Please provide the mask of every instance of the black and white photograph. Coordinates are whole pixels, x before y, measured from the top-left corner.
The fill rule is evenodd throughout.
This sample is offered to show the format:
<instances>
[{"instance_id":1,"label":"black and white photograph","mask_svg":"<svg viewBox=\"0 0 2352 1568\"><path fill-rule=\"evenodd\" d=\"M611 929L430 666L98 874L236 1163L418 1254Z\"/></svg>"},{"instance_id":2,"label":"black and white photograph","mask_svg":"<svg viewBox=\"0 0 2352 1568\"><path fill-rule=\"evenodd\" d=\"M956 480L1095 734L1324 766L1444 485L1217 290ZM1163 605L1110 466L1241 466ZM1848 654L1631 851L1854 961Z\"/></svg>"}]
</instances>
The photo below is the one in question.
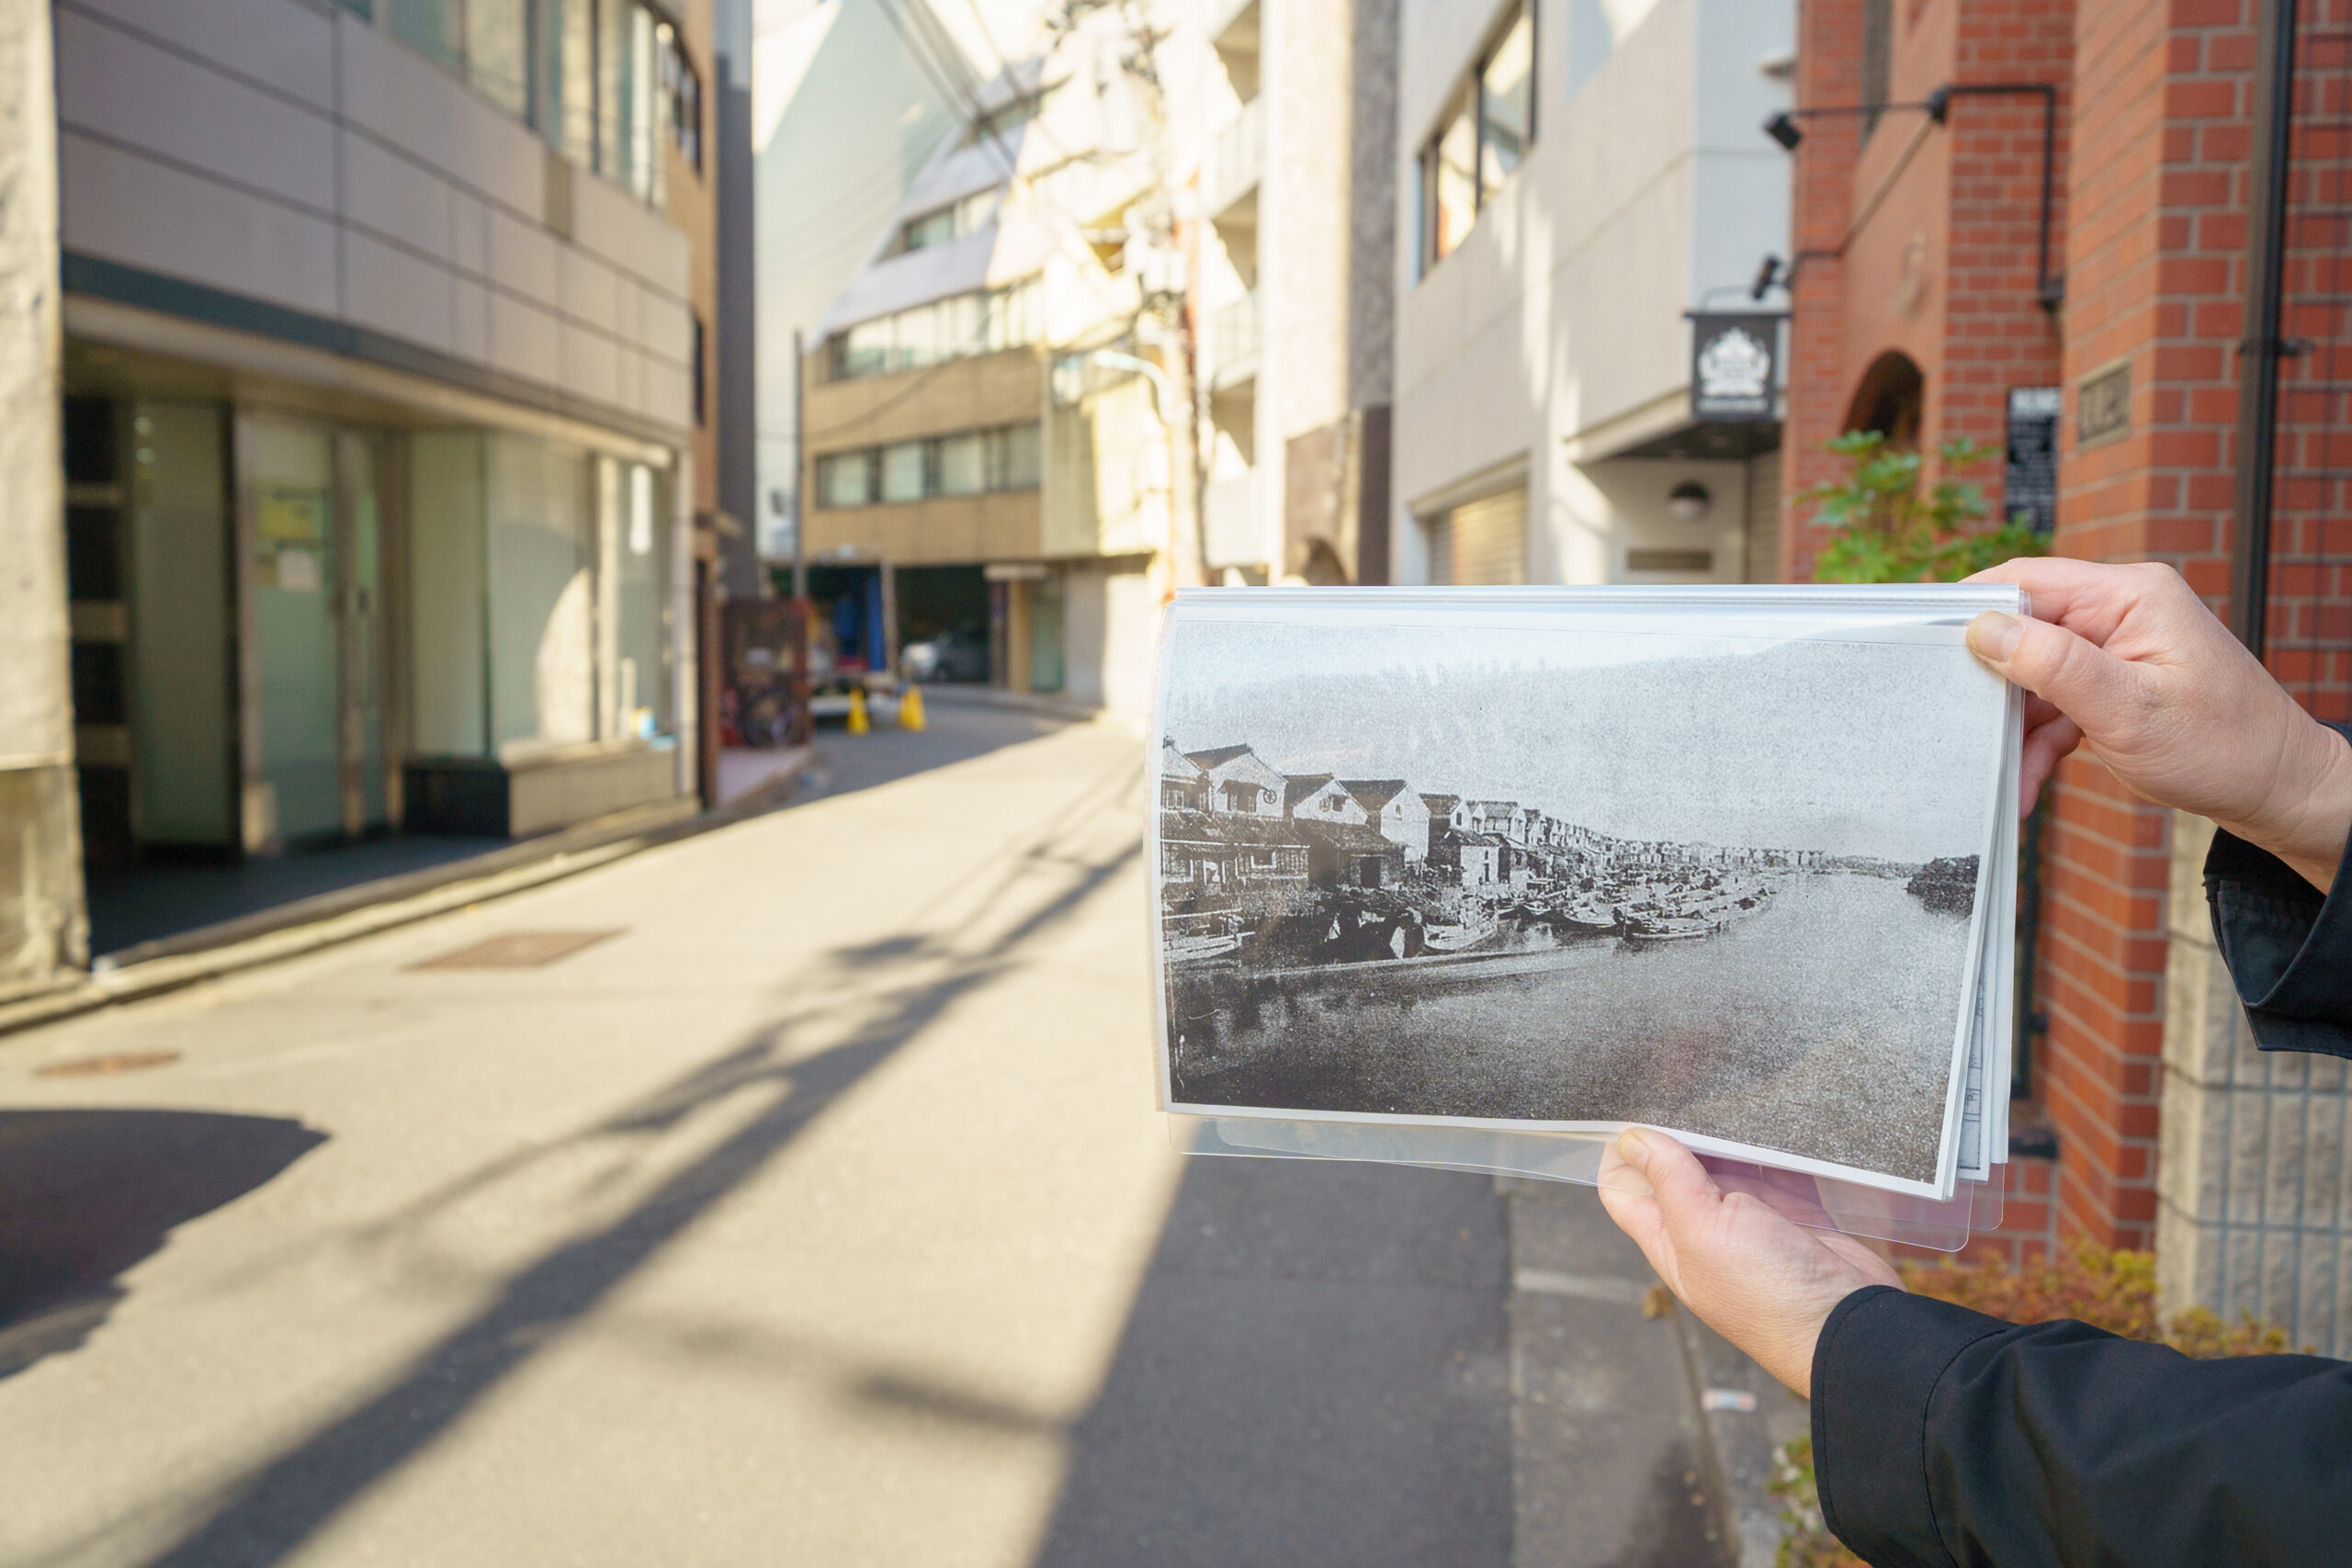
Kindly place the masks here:
<instances>
[{"instance_id":1,"label":"black and white photograph","mask_svg":"<svg viewBox=\"0 0 2352 1568\"><path fill-rule=\"evenodd\" d=\"M1976 1008L1981 868L1994 849L2006 720L2004 688L1968 655L1953 629L1840 626L1835 616L1724 632L1688 615L1375 620L1350 609L1187 615L1180 603L1163 655L1155 832L1167 1104L1181 1112L1489 1124L1567 1132L1655 1124L1714 1151L1934 1196L1951 1180L1960 1120L1958 1075Z\"/></svg>"}]
</instances>

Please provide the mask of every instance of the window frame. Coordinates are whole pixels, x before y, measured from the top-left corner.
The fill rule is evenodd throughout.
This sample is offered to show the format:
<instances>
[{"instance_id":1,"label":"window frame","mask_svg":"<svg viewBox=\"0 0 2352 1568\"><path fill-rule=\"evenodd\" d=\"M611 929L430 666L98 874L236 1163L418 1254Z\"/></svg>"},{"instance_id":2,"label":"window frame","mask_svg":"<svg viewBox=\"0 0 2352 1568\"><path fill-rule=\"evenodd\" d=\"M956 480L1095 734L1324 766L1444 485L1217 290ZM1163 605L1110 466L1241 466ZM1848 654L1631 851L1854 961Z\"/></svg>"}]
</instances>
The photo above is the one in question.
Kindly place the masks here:
<instances>
[{"instance_id":1,"label":"window frame","mask_svg":"<svg viewBox=\"0 0 2352 1568\"><path fill-rule=\"evenodd\" d=\"M1434 126L1421 141L1416 158L1415 268L1416 284L1464 243L1489 203L1511 184L1541 142L1543 70L1539 6L1534 0L1514 0L1497 20L1478 51L1445 97ZM1526 130L1517 161L1488 190L1485 177L1488 143L1487 73L1521 25L1527 28ZM1453 244L1441 251L1438 246L1443 208L1439 190L1444 164L1440 152L1449 134L1465 116L1471 127L1470 221Z\"/></svg>"},{"instance_id":2,"label":"window frame","mask_svg":"<svg viewBox=\"0 0 2352 1568\"><path fill-rule=\"evenodd\" d=\"M904 506L942 500L973 500L986 495L1038 490L1042 484L1043 455L1042 421L970 428L819 454L813 457L812 482L818 510L842 510L881 505ZM978 490L949 491L945 486L944 447L959 441L977 441L980 446L981 484ZM890 453L919 448L921 494L891 496L888 478ZM864 482L857 488L864 500L836 500L837 481L844 464L855 464Z\"/></svg>"},{"instance_id":3,"label":"window frame","mask_svg":"<svg viewBox=\"0 0 2352 1568\"><path fill-rule=\"evenodd\" d=\"M667 204L666 147L674 148L698 181L705 175L707 94L700 70L687 51L678 17L654 0L520 0L524 28L521 107L486 88L475 71L472 8L484 0L442 0L455 40L448 57L413 42L393 25L394 5L383 0L335 0L341 9L454 78L503 114L534 131L550 149L658 210ZM628 83L629 117L641 113L646 123L623 126L618 77L627 62L606 62L614 31L636 43L624 53L642 56L646 81ZM567 97L574 69L585 69L585 107ZM573 67L567 56L574 43L584 48L584 67ZM585 126L569 123L574 107L583 108Z\"/></svg>"}]
</instances>

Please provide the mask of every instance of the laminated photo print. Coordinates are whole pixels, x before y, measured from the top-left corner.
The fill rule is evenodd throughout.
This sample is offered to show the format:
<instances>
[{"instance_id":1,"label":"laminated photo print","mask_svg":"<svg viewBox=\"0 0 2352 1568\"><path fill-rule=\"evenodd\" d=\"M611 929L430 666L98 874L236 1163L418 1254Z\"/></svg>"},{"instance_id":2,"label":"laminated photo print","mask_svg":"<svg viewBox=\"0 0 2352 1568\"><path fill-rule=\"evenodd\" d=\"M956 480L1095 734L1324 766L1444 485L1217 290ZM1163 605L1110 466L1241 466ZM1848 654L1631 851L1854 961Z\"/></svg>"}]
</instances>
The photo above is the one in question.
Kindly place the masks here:
<instances>
[{"instance_id":1,"label":"laminated photo print","mask_svg":"<svg viewBox=\"0 0 2352 1568\"><path fill-rule=\"evenodd\" d=\"M1172 604L1159 655L1154 839L1161 1105L1178 1115L1382 1126L1608 1134L1633 1123L1667 1129L1701 1151L1937 1200L1951 1197L1966 1126L1971 1176L1983 1172L1987 1060L1985 1011L2001 991L1984 972L2012 914L2015 834L2000 831L2019 711L2006 684L1965 651L1963 626L1977 612L2021 605L2006 586L1862 590L1252 590L1186 592Z\"/></svg>"}]
</instances>

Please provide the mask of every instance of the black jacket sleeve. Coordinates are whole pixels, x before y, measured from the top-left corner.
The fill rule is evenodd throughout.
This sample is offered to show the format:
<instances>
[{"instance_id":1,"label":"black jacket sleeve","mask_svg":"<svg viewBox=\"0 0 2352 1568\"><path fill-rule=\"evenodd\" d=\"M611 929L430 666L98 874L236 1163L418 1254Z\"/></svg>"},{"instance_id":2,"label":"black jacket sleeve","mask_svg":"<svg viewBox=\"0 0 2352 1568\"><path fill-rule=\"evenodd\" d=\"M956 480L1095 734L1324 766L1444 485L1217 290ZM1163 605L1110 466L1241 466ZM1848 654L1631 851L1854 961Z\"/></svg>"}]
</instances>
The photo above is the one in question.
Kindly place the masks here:
<instances>
[{"instance_id":1,"label":"black jacket sleeve","mask_svg":"<svg viewBox=\"0 0 2352 1568\"><path fill-rule=\"evenodd\" d=\"M2016 1325L1946 1303L1876 1286L1849 1295L1826 1322L1814 1358L1812 1424L1824 1521L1874 1568L2193 1568L2352 1563L2352 1364L2299 1355L2194 1361L2161 1346L2128 1340L2072 1322ZM2209 854L2205 875L2215 932L2260 1046L2352 1056L2352 845L2327 897L2268 853L2222 833Z\"/></svg>"},{"instance_id":2,"label":"black jacket sleeve","mask_svg":"<svg viewBox=\"0 0 2352 1568\"><path fill-rule=\"evenodd\" d=\"M1824 1521L1874 1568L2241 1568L2352 1562L2352 1364L2301 1355L2199 1361L2071 1322L2017 1326L1945 1303L1872 1286L1849 1295L1831 1314L1815 1354L1811 1416Z\"/></svg>"},{"instance_id":3,"label":"black jacket sleeve","mask_svg":"<svg viewBox=\"0 0 2352 1568\"><path fill-rule=\"evenodd\" d=\"M2225 832L2217 834L2205 864L2205 883L2217 942L2231 971L2257 1044L2264 1049L2310 1052L2352 1058L2352 842L2330 893L2324 897L2303 877L2267 852ZM2332 725L2350 740L2352 729Z\"/></svg>"}]
</instances>

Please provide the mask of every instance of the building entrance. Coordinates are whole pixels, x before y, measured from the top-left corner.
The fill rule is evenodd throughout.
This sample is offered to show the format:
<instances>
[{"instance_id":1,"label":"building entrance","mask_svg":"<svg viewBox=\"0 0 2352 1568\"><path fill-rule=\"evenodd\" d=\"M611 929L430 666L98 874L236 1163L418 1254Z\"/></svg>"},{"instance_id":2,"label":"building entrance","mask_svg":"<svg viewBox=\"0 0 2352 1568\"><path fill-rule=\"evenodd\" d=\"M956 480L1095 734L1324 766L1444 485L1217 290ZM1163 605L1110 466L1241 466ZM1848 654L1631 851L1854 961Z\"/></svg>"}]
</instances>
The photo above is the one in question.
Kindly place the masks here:
<instances>
[{"instance_id":1,"label":"building entrance","mask_svg":"<svg viewBox=\"0 0 2352 1568\"><path fill-rule=\"evenodd\" d=\"M376 437L362 434L254 416L242 423L241 442L248 491L246 565L254 650L247 687L258 700L249 710L246 847L255 849L320 842L388 825L390 814L385 756L382 518L377 485Z\"/></svg>"}]
</instances>

